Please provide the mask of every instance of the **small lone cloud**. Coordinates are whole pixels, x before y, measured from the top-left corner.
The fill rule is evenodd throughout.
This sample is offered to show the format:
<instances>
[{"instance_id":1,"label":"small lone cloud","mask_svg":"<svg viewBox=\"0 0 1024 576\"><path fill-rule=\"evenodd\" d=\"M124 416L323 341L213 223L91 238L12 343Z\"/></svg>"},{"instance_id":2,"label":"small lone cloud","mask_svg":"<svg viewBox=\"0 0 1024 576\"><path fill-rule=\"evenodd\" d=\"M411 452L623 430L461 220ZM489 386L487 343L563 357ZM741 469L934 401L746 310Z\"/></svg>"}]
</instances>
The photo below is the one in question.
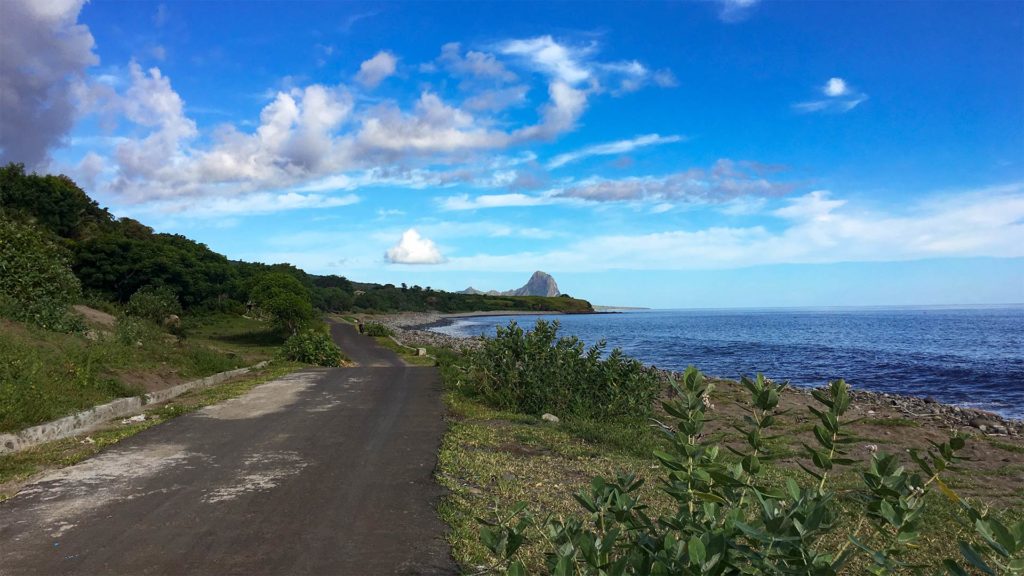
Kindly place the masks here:
<instances>
[{"instance_id":1,"label":"small lone cloud","mask_svg":"<svg viewBox=\"0 0 1024 576\"><path fill-rule=\"evenodd\" d=\"M820 91L825 98L796 103L792 106L797 112L806 113L822 112L843 113L850 111L869 98L867 94L854 89L841 77L831 77L820 87Z\"/></svg>"},{"instance_id":2,"label":"small lone cloud","mask_svg":"<svg viewBox=\"0 0 1024 576\"><path fill-rule=\"evenodd\" d=\"M386 78L394 74L396 69L397 59L393 54L387 51L380 51L374 56L360 65L360 69L356 76L356 80L360 83L369 88L374 88L380 84Z\"/></svg>"},{"instance_id":3,"label":"small lone cloud","mask_svg":"<svg viewBox=\"0 0 1024 576\"><path fill-rule=\"evenodd\" d=\"M385 257L388 262L398 264L439 264L446 261L433 241L420 235L415 229L408 229L403 234L398 244L387 250Z\"/></svg>"},{"instance_id":4,"label":"small lone cloud","mask_svg":"<svg viewBox=\"0 0 1024 576\"><path fill-rule=\"evenodd\" d=\"M745 20L756 5L760 3L760 0L718 0L719 7L719 17L723 22L732 23L739 22Z\"/></svg>"}]
</instances>

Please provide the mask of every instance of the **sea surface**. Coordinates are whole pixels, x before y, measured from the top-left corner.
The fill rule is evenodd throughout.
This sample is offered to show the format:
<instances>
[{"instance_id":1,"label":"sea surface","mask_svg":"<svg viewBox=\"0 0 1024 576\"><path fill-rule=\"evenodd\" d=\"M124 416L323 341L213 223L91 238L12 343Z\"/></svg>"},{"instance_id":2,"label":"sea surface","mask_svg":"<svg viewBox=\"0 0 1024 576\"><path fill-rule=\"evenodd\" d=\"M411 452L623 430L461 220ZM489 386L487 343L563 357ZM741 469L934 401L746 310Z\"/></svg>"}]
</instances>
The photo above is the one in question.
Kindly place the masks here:
<instances>
[{"instance_id":1,"label":"sea surface","mask_svg":"<svg viewBox=\"0 0 1024 576\"><path fill-rule=\"evenodd\" d=\"M1024 418L1024 306L954 308L950 307L704 310L658 310L586 315L534 316L494 316L457 319L453 324L431 329L455 336L494 336L496 327L515 320L522 326L531 326L540 318L559 321L562 335L576 336L589 345L605 339L609 351L616 346L634 358L663 369L681 370L693 364L709 375L732 378L761 372L776 380L789 380L794 386L822 386L832 379L845 378L855 389L933 397L941 402L984 409L1019 419Z\"/></svg>"}]
</instances>

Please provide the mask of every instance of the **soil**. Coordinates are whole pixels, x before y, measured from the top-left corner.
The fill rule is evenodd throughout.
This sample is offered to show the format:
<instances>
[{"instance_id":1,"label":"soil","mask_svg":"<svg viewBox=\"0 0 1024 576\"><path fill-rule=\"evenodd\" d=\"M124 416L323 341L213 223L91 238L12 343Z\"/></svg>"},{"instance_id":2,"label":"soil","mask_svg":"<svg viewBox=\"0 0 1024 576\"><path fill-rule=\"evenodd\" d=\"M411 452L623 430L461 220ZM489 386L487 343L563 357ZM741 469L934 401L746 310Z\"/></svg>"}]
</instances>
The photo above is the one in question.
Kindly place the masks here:
<instances>
[{"instance_id":1,"label":"soil","mask_svg":"<svg viewBox=\"0 0 1024 576\"><path fill-rule=\"evenodd\" d=\"M112 315L102 311L83 305L74 305L72 308L74 312L80 314L85 320L89 324L94 327L113 329L116 325L117 319Z\"/></svg>"}]
</instances>

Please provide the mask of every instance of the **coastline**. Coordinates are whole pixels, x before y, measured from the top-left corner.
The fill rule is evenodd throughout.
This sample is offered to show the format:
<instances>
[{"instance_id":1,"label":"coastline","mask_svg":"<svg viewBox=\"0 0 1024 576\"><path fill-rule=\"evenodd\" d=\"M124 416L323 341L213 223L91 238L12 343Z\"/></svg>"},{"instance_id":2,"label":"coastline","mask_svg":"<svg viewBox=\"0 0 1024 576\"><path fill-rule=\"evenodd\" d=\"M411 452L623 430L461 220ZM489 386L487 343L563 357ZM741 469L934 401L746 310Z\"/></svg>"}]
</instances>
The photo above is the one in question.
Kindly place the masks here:
<instances>
[{"instance_id":1,"label":"coastline","mask_svg":"<svg viewBox=\"0 0 1024 576\"><path fill-rule=\"evenodd\" d=\"M853 394L855 404L867 411L866 416L879 417L883 414L896 414L900 417L949 429L973 429L989 436L1024 436L1024 419L1008 418L996 413L978 409L939 402L934 398L854 389ZM556 312L519 311L515 313L486 311L446 314L434 312L422 313L403 313L376 317L374 321L380 321L395 330L397 338L422 346L448 346L460 351L476 349L483 343L480 337L458 337L440 333L430 329L451 325L460 318L538 315L563 315ZM680 372L651 367L667 379L679 377ZM813 388L791 387L791 392L809 397ZM719 382L734 382L731 378L712 377Z\"/></svg>"}]
</instances>

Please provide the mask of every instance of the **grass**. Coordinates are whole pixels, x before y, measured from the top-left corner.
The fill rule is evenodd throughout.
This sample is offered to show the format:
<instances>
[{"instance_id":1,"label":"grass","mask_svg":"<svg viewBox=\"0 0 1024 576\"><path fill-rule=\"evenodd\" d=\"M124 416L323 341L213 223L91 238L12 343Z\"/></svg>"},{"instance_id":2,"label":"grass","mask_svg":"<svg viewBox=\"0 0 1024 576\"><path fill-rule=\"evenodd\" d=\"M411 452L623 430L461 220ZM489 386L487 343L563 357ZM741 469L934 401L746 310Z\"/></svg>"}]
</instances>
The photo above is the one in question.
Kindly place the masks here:
<instances>
[{"instance_id":1,"label":"grass","mask_svg":"<svg viewBox=\"0 0 1024 576\"><path fill-rule=\"evenodd\" d=\"M96 454L107 447L146 429L179 416L240 395L263 383L297 370L301 365L293 363L275 363L261 371L207 389L190 391L165 403L151 407L146 411L147 419L139 423L117 424L88 434L89 442L82 436L68 438L48 443L15 453L0 455L0 502L14 496L17 484L47 470L72 465Z\"/></svg>"},{"instance_id":2,"label":"grass","mask_svg":"<svg viewBox=\"0 0 1024 576\"><path fill-rule=\"evenodd\" d=\"M268 331L265 324L239 317L217 316L189 321L190 337L180 340L151 324L137 321L119 325L115 333L98 331L95 340L82 335L55 333L13 321L0 320L0 432L14 431L64 416L116 398L141 394L147 387L160 388L208 375L249 365L272 357L281 340Z\"/></svg>"},{"instance_id":3,"label":"grass","mask_svg":"<svg viewBox=\"0 0 1024 576\"><path fill-rule=\"evenodd\" d=\"M436 360L430 356L421 356L417 355L415 349L401 345L394 341L391 337L383 336L371 337L381 346L393 351L400 356L403 361L408 364L418 366L435 366Z\"/></svg>"}]
</instances>

